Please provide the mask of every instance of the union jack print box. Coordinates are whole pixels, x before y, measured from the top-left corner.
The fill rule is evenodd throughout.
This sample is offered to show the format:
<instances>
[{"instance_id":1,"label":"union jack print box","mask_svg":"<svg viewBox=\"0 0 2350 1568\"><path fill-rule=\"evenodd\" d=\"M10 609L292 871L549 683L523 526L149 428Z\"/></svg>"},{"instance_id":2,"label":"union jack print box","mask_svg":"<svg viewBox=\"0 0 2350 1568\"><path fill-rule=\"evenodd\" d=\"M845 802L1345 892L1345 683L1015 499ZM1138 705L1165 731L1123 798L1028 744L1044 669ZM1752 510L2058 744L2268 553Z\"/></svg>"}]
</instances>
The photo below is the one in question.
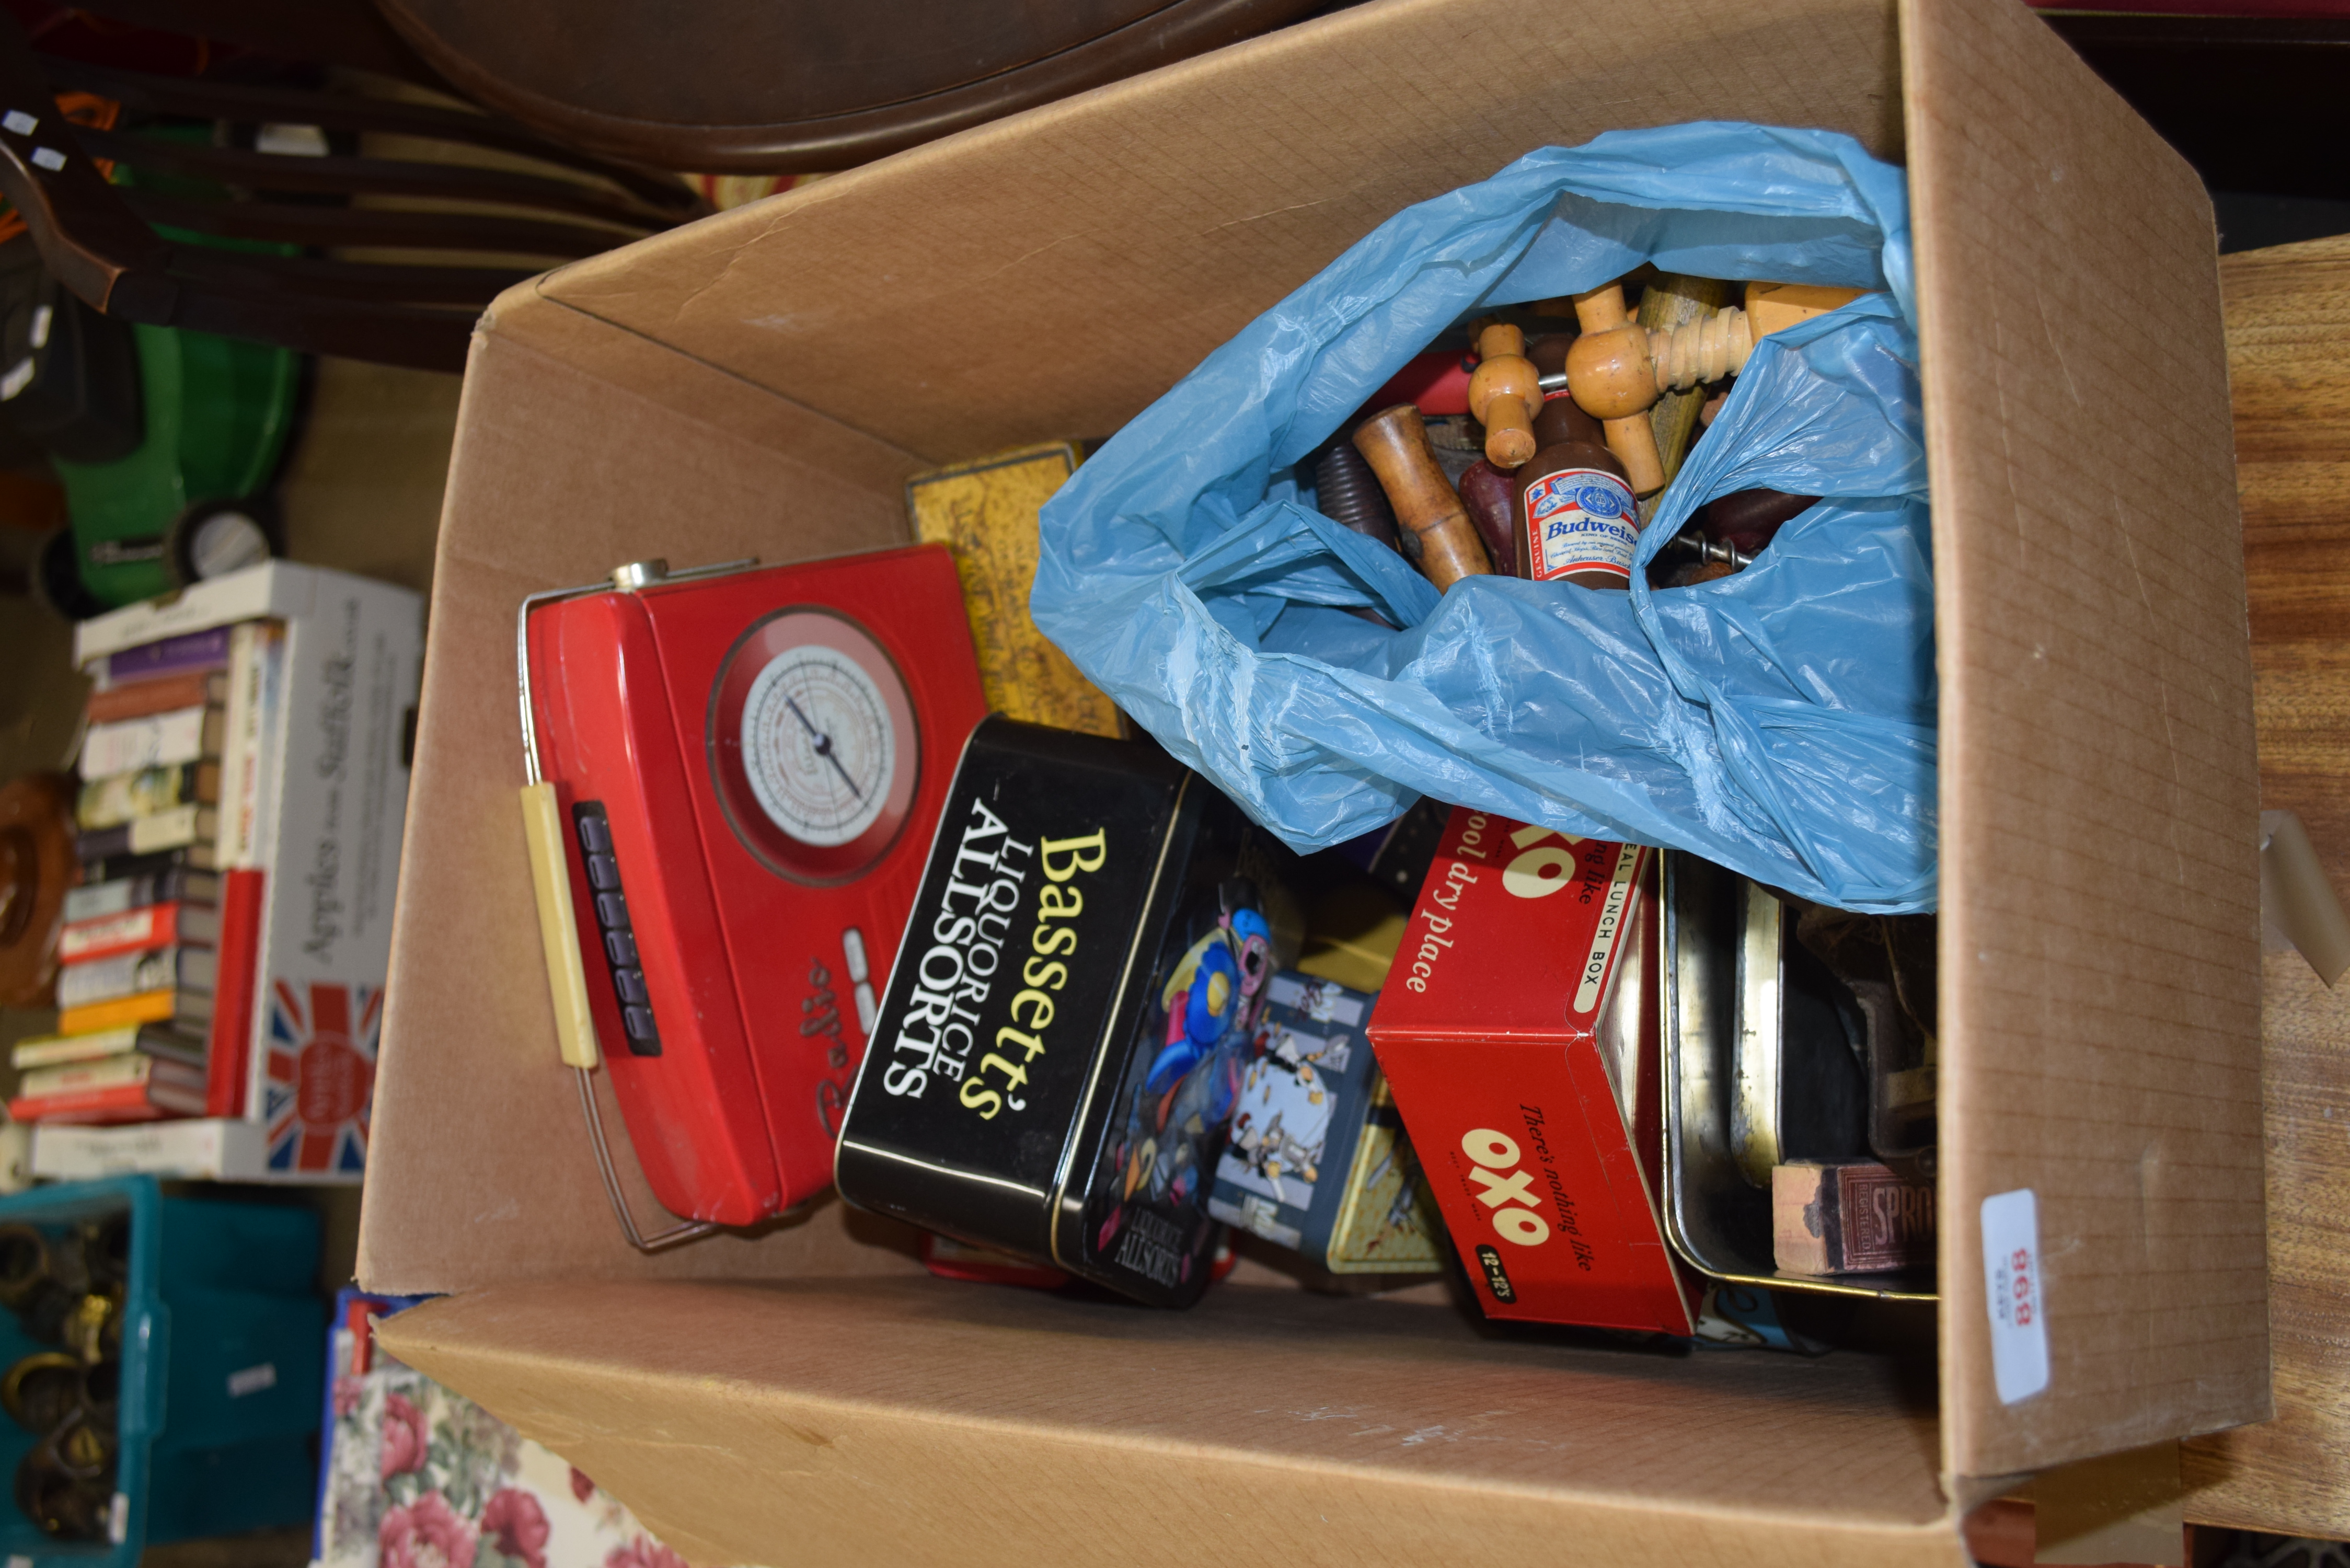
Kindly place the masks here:
<instances>
[{"instance_id":1,"label":"union jack print box","mask_svg":"<svg viewBox=\"0 0 2350 1568\"><path fill-rule=\"evenodd\" d=\"M373 1076L383 993L380 986L316 981L298 987L279 979L269 992L262 1111L266 1127L266 1163L272 1171L359 1174L364 1168Z\"/></svg>"}]
</instances>

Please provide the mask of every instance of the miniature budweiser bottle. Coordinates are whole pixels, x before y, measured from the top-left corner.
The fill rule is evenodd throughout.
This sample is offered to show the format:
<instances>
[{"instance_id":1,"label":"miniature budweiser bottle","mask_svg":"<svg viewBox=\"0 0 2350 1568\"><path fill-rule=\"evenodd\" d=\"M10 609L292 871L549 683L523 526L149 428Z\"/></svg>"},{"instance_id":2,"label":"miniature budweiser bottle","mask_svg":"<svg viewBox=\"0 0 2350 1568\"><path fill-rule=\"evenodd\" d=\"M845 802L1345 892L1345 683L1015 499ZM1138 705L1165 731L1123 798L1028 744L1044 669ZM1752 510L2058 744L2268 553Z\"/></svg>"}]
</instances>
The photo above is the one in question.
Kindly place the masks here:
<instances>
[{"instance_id":1,"label":"miniature budweiser bottle","mask_svg":"<svg viewBox=\"0 0 2350 1568\"><path fill-rule=\"evenodd\" d=\"M1636 504L1625 469L1598 440L1577 428L1573 403L1564 397L1549 401L1536 424L1565 437L1546 444L1513 476L1518 576L1538 581L1563 579L1591 588L1627 588L1639 525ZM1579 423L1596 424L1585 414Z\"/></svg>"}]
</instances>

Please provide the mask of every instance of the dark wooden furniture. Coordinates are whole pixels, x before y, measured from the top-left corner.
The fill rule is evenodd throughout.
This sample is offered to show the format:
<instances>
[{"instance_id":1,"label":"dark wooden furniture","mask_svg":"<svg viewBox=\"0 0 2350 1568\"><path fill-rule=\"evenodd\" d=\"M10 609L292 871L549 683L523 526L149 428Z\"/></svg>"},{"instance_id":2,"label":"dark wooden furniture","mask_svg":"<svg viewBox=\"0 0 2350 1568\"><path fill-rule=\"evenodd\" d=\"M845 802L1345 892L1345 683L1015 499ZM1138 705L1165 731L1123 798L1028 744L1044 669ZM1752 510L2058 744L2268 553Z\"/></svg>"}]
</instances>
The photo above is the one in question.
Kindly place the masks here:
<instances>
[{"instance_id":1,"label":"dark wooden furniture","mask_svg":"<svg viewBox=\"0 0 2350 1568\"><path fill-rule=\"evenodd\" d=\"M2350 164L2338 152L2350 127L2350 16L2285 17L2251 16L2210 16L2043 12L2044 19L2081 54L2085 62L2183 154L2213 190L2283 196L2350 199Z\"/></svg>"},{"instance_id":2,"label":"dark wooden furniture","mask_svg":"<svg viewBox=\"0 0 2350 1568\"><path fill-rule=\"evenodd\" d=\"M384 14L422 59L473 100L578 147L663 169L764 173L832 171L1262 33L1323 7L1327 0L1061 0L1056 4L943 4L939 0L870 0L850 6L822 0L700 0L690 5L545 0L378 0Z\"/></svg>"},{"instance_id":3,"label":"dark wooden furniture","mask_svg":"<svg viewBox=\"0 0 2350 1568\"><path fill-rule=\"evenodd\" d=\"M462 370L472 325L494 294L546 267L615 247L709 210L681 182L570 150L499 118L460 108L320 90L146 75L36 55L14 22L0 15L0 191L24 218L48 269L74 294L109 314L134 322L192 328L384 363ZM73 89L120 102L122 130L95 130L67 123L53 99ZM161 116L244 129L227 146L144 133ZM319 156L272 151L252 133L264 126L315 128L328 139ZM136 178L112 184L93 159L125 164ZM369 151L379 138L400 138L400 156Z\"/></svg>"}]
</instances>

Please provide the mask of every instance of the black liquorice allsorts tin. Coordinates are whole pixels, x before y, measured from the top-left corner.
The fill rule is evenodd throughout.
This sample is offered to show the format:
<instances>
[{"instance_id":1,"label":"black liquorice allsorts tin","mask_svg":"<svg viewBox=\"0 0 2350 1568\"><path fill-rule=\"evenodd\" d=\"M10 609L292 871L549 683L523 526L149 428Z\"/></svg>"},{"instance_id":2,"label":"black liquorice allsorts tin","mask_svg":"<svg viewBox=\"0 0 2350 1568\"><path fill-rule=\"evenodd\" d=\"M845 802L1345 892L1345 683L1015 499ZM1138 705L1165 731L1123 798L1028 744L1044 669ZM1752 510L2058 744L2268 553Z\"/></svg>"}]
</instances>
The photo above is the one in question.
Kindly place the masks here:
<instances>
[{"instance_id":1,"label":"black liquorice allsorts tin","mask_svg":"<svg viewBox=\"0 0 2350 1568\"><path fill-rule=\"evenodd\" d=\"M1155 1305L1187 1306L1203 1291L1219 1227L1205 1204L1273 973L1295 957L1297 924L1288 889L1295 858L1211 785L1149 743L1118 742L991 717L972 732L951 792L839 1139L835 1178L846 1199L969 1242L1033 1258Z\"/></svg>"}]
</instances>

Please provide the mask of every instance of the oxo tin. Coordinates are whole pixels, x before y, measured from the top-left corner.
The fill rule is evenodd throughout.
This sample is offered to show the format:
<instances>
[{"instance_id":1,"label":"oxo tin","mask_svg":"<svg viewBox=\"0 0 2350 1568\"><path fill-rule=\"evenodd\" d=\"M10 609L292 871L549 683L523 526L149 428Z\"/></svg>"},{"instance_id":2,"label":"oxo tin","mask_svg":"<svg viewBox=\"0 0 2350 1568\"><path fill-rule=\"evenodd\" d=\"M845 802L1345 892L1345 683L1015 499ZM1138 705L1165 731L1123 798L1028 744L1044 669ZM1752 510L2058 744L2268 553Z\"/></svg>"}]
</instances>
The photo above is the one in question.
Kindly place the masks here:
<instances>
[{"instance_id":1,"label":"oxo tin","mask_svg":"<svg viewBox=\"0 0 2350 1568\"><path fill-rule=\"evenodd\" d=\"M1655 1199L1661 1137L1653 901L1643 884L1649 852L1638 846L1569 837L1549 829L1456 807L1367 1031L1427 1179L1483 1311L1495 1317L1690 1334L1696 1296L1666 1244Z\"/></svg>"}]
</instances>

